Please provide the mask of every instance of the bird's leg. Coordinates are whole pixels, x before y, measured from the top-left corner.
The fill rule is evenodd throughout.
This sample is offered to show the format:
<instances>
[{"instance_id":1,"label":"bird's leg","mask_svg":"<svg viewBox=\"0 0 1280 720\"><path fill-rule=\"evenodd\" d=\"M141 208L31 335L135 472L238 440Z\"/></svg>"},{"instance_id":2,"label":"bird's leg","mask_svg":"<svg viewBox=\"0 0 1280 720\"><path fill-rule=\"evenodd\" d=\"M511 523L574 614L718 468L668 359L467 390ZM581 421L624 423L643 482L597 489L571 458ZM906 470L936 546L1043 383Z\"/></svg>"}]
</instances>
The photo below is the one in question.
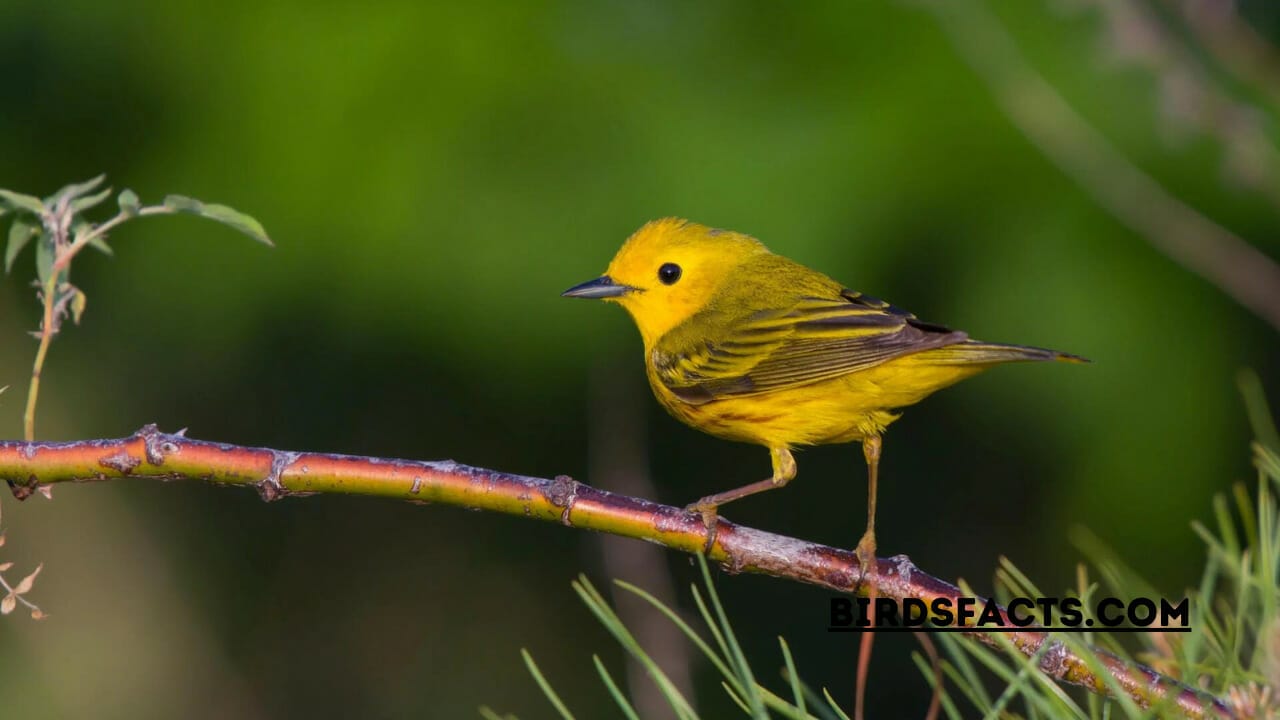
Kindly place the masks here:
<instances>
[{"instance_id":1,"label":"bird's leg","mask_svg":"<svg viewBox=\"0 0 1280 720\"><path fill-rule=\"evenodd\" d=\"M868 517L866 530L855 551L860 564L859 586L864 581L870 569L876 568L876 545L874 525L875 518L878 474L878 465L881 453L882 442L879 435L872 435L863 439L862 447L868 470ZM862 720L866 681L872 647L875 637L875 632L864 632L860 642L856 681L855 708L855 720ZM871 627L875 628L876 585L872 584L868 592Z\"/></svg>"},{"instance_id":2,"label":"bird's leg","mask_svg":"<svg viewBox=\"0 0 1280 720\"><path fill-rule=\"evenodd\" d=\"M864 439L862 445L868 471L868 516L866 530L855 551L861 566L862 574L864 578L869 569L875 565L876 557L875 522L878 473L878 466L881 454L882 441L879 435L872 435Z\"/></svg>"},{"instance_id":3,"label":"bird's leg","mask_svg":"<svg viewBox=\"0 0 1280 720\"><path fill-rule=\"evenodd\" d=\"M687 511L700 514L708 528L712 528L716 521L719 507L730 502L765 491L784 486L796 476L797 467L793 457L787 448L770 448L772 460L773 473L770 478L727 491L704 497L685 507Z\"/></svg>"}]
</instances>

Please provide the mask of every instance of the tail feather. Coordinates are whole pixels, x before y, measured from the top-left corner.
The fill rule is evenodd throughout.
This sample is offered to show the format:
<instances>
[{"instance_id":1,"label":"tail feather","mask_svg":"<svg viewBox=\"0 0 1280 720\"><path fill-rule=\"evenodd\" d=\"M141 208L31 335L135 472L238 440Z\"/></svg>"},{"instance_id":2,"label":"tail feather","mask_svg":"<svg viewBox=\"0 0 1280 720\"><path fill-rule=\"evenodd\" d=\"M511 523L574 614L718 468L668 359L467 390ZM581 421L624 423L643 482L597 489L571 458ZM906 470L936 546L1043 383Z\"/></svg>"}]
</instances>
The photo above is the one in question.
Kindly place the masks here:
<instances>
[{"instance_id":1,"label":"tail feather","mask_svg":"<svg viewBox=\"0 0 1280 720\"><path fill-rule=\"evenodd\" d=\"M968 341L926 351L921 355L926 355L929 361L948 365L991 364L1026 361L1059 361L1077 363L1088 363L1088 359L1072 354L1035 347L984 342L973 340Z\"/></svg>"}]
</instances>

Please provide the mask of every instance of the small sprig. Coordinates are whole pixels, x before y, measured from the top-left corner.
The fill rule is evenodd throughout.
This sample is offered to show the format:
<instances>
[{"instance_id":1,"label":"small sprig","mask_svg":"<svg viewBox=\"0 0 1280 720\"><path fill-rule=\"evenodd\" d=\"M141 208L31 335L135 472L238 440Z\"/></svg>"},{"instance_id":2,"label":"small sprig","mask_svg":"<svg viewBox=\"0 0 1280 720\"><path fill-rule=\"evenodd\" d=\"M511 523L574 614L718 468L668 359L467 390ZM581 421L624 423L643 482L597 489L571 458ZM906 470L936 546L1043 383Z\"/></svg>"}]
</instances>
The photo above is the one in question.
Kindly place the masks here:
<instances>
[{"instance_id":1,"label":"small sprig","mask_svg":"<svg viewBox=\"0 0 1280 720\"><path fill-rule=\"evenodd\" d=\"M1 562L0 567L0 588L6 592L0 602L0 614L7 615L13 612L20 603L30 611L32 619L41 620L47 616L39 608L24 596L32 590L35 580L43 566L39 565L15 585L11 585L3 574L13 568L13 562ZM0 530L0 547L4 546L6 538L4 531ZM0 388L1 393L7 388Z\"/></svg>"},{"instance_id":2,"label":"small sprig","mask_svg":"<svg viewBox=\"0 0 1280 720\"><path fill-rule=\"evenodd\" d=\"M35 243L37 297L43 308L42 322L36 336L40 342L34 362L24 419L25 440L34 440L34 423L41 371L52 339L59 333L66 317L79 324L87 304L86 293L68 281L71 263L85 247L92 247L110 256L112 249L107 243L107 234L126 221L138 217L179 213L192 214L221 222L264 244L272 245L270 238L257 220L228 206L204 202L180 195L167 195L159 205L143 206L133 190L125 189L117 196L118 214L98 224L85 217L85 213L103 203L112 193L111 187L99 189L105 180L105 174L86 181L68 185L45 199L0 188L0 215L13 214L4 255L5 273L10 272L15 261L28 244Z\"/></svg>"}]
</instances>

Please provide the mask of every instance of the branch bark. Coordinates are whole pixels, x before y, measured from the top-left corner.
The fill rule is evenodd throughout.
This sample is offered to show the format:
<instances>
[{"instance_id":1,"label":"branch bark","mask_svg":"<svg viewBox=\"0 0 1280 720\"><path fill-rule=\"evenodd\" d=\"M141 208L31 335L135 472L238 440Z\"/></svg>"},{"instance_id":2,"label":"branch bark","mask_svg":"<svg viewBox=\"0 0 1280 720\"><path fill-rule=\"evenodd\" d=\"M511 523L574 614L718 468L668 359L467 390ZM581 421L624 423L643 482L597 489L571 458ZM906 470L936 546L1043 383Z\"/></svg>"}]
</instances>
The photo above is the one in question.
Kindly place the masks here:
<instances>
[{"instance_id":1,"label":"branch bark","mask_svg":"<svg viewBox=\"0 0 1280 720\"><path fill-rule=\"evenodd\" d=\"M939 598L959 599L965 594L955 586L918 570L905 555L878 559L875 573L863 580L855 553L750 528L721 519L711 538L700 517L677 508L590 487L563 475L549 480L466 466L452 461L417 461L275 450L202 441L162 432L150 424L128 438L59 442L0 442L0 479L7 480L20 500L45 484L130 478L195 480L255 488L264 501L323 492L368 495L494 511L649 541L686 553L703 553L730 573L751 572L812 584L840 592L900 599L917 598L928 604ZM1106 674L1141 706L1174 706L1188 718L1233 717L1226 705L1139 664L1131 663L1100 650L1094 650ZM1048 676L1105 695L1109 682L1063 643L1035 629L1003 633L1024 656L1040 656L1039 666ZM974 632L970 636L1000 650L998 633Z\"/></svg>"}]
</instances>

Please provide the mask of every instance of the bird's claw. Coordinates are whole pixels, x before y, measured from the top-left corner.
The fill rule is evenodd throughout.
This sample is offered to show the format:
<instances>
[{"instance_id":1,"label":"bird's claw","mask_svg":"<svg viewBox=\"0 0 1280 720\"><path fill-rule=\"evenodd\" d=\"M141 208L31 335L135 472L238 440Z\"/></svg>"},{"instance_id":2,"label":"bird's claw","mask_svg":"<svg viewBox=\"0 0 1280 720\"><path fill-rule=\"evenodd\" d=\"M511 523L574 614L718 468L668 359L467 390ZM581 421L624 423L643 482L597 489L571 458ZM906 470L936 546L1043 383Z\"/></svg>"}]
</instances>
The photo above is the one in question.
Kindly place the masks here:
<instances>
[{"instance_id":1,"label":"bird's claw","mask_svg":"<svg viewBox=\"0 0 1280 720\"><path fill-rule=\"evenodd\" d=\"M687 512L699 515L708 527L715 522L718 516L718 510L716 505L705 503L705 499L686 505L684 509Z\"/></svg>"},{"instance_id":2,"label":"bird's claw","mask_svg":"<svg viewBox=\"0 0 1280 720\"><path fill-rule=\"evenodd\" d=\"M685 511L699 516L707 530L707 539L703 548L703 555L709 555L716 541L718 524L718 506L706 503L705 498L684 507Z\"/></svg>"},{"instance_id":3,"label":"bird's claw","mask_svg":"<svg viewBox=\"0 0 1280 720\"><path fill-rule=\"evenodd\" d=\"M855 555L859 562L860 572L858 583L858 590L868 575L878 572L878 565L876 557L876 543L874 535L869 530L862 538L855 550Z\"/></svg>"}]
</instances>

